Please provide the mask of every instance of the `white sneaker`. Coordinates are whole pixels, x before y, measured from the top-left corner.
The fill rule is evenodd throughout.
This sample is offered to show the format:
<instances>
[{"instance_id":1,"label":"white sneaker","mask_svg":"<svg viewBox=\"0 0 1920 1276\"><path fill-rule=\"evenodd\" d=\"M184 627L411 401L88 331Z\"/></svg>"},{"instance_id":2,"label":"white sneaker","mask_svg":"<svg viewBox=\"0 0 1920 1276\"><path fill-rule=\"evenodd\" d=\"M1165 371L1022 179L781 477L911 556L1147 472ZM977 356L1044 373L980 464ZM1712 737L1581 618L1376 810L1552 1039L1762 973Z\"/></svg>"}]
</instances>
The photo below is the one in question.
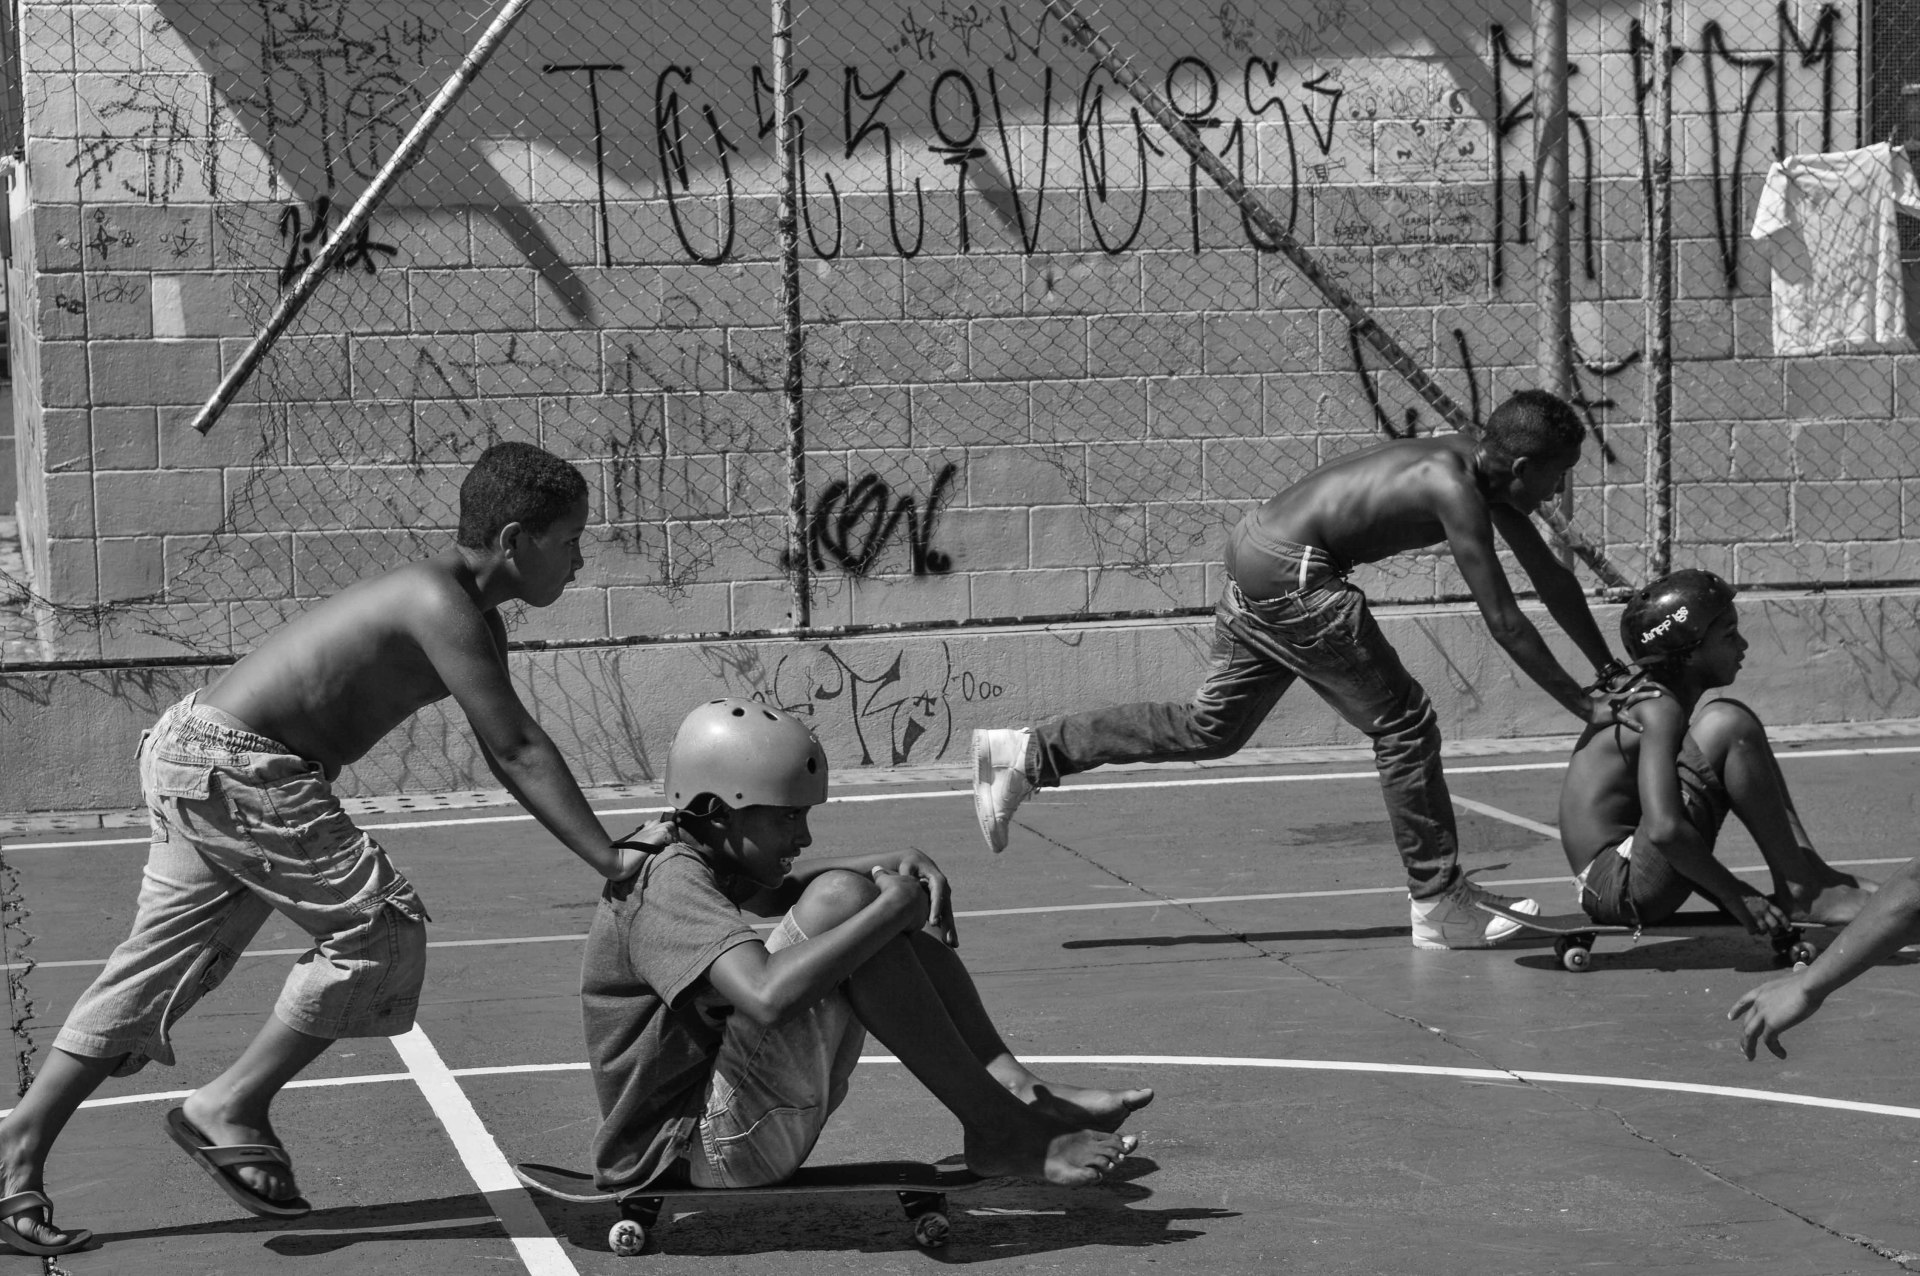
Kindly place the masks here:
<instances>
[{"instance_id":1,"label":"white sneaker","mask_svg":"<svg viewBox=\"0 0 1920 1276\"><path fill-rule=\"evenodd\" d=\"M1037 744L1030 729L976 729L972 734L972 751L975 768L974 797L977 821L989 849L997 854L1007 846L1010 819L1018 806L1036 787L1032 774L1037 761Z\"/></svg>"},{"instance_id":2,"label":"white sneaker","mask_svg":"<svg viewBox=\"0 0 1920 1276\"><path fill-rule=\"evenodd\" d=\"M1514 899L1493 894L1479 887L1463 874L1452 888L1441 895L1425 900L1411 900L1412 943L1415 947L1425 949L1457 949L1490 947L1522 930L1520 923L1484 911L1475 904L1486 903L1517 914L1539 915L1540 905L1531 898Z\"/></svg>"}]
</instances>

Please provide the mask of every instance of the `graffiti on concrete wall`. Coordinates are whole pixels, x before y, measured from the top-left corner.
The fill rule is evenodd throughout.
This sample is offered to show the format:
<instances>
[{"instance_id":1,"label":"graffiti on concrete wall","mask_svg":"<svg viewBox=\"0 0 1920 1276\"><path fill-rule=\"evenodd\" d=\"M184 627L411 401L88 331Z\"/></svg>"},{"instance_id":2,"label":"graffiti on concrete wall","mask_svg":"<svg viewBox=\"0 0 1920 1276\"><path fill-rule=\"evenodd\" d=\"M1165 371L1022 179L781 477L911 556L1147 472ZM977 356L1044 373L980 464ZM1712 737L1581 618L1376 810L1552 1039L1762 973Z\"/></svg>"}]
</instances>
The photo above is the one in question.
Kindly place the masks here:
<instances>
[{"instance_id":1,"label":"graffiti on concrete wall","mask_svg":"<svg viewBox=\"0 0 1920 1276\"><path fill-rule=\"evenodd\" d=\"M772 695L776 706L825 725L829 718L853 731L860 753L860 765L897 765L943 757L954 736L951 699L956 681L949 645L942 640L936 652L932 643L894 650L890 657L880 648L855 647L851 657L831 644L782 656L772 676Z\"/></svg>"},{"instance_id":2,"label":"graffiti on concrete wall","mask_svg":"<svg viewBox=\"0 0 1920 1276\"><path fill-rule=\"evenodd\" d=\"M815 498L808 522L807 540L813 569L824 569L830 561L850 576L866 576L889 547L904 539L912 575L946 574L953 567L951 556L931 547L938 510L959 470L952 462L939 470L925 498L919 502L910 494L896 495L890 483L871 471L852 483L837 479L823 486Z\"/></svg>"}]
</instances>

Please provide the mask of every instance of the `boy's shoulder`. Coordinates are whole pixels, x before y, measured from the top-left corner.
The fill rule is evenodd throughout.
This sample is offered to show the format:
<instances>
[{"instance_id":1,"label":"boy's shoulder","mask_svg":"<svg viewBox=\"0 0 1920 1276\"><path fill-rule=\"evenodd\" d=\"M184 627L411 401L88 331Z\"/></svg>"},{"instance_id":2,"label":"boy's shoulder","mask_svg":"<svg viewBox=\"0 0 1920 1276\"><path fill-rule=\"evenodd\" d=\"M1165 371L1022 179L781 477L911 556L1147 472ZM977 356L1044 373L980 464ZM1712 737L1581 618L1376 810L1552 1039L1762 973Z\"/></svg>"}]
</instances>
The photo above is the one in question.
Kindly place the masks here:
<instances>
[{"instance_id":1,"label":"boy's shoulder","mask_svg":"<svg viewBox=\"0 0 1920 1276\"><path fill-rule=\"evenodd\" d=\"M384 630L399 633L427 625L442 633L449 623L473 623L476 619L492 625L498 610L480 606L458 562L443 557L412 561L362 579L340 591L320 606L288 622L287 630L326 629Z\"/></svg>"},{"instance_id":2,"label":"boy's shoulder","mask_svg":"<svg viewBox=\"0 0 1920 1276\"><path fill-rule=\"evenodd\" d=\"M650 903L658 905L695 896L710 896L716 894L733 906L727 887L729 877L704 848L684 839L676 839L662 845L643 860L639 872L625 882L608 883L608 897L630 898L630 907L636 910Z\"/></svg>"}]
</instances>

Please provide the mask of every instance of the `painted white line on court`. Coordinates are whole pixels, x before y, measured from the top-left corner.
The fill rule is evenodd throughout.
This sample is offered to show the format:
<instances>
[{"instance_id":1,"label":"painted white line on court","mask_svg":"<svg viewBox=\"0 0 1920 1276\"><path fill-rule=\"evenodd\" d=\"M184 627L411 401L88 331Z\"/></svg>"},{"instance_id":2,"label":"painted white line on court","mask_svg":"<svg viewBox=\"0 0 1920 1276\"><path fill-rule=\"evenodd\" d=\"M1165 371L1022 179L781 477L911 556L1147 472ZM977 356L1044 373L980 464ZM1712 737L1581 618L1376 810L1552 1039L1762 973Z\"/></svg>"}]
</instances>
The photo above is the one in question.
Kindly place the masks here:
<instances>
[{"instance_id":1,"label":"painted white line on court","mask_svg":"<svg viewBox=\"0 0 1920 1276\"><path fill-rule=\"evenodd\" d=\"M390 1040L452 1141L465 1168L504 1227L530 1276L580 1276L578 1271L543 1218L461 1086L419 1025Z\"/></svg>"},{"instance_id":2,"label":"painted white line on court","mask_svg":"<svg viewBox=\"0 0 1920 1276\"><path fill-rule=\"evenodd\" d=\"M1213 777L1146 781L1070 784L1055 791L1062 794L1211 786L1309 782L1319 780L1376 780L1377 771L1362 771L1256 776ZM403 821L361 824L367 830L422 829L533 821L529 814L425 821ZM1782 762L1801 759L1908 754L1920 753L1920 746L1890 746L1786 752L1775 754ZM972 796L970 789L961 789L849 795L828 798L829 805ZM147 837L0 844L0 851L50 850L147 844ZM1446 767L1449 776L1565 769L1565 761L1537 763ZM662 811L662 806L597 810L599 816L647 815Z\"/></svg>"},{"instance_id":3,"label":"painted white line on court","mask_svg":"<svg viewBox=\"0 0 1920 1276\"><path fill-rule=\"evenodd\" d=\"M1022 1062L1031 1065L1089 1065L1191 1067L1373 1074L1444 1078L1475 1082L1520 1080L1533 1083L1619 1088L1772 1103L1920 1120L1920 1107L1884 1104L1797 1093L1679 1081L1602 1075L1330 1060L1218 1056L1135 1055L1022 1056ZM473 1129L529 1211L533 1205L455 1080L460 1077L587 1071L586 1062L447 1069L428 1043L439 1084L452 1092ZM412 1079L428 1089L422 1070L409 1058L411 1073L293 1082L288 1087L359 1084ZM89 1101L81 1107L90 1108L178 1099L188 1092L168 1092ZM462 1157L498 1211L504 1204L483 1183L480 1170L461 1146ZM861 1056L861 1065L898 1064L896 1056ZM555 1241L554 1247L564 1267L531 1270L577 1273ZM408 1052L407 1039L420 1031L417 1027L405 1037L392 1038L405 1059ZM435 1109L452 1131L455 1122L435 1102ZM533 1210L541 1234L552 1236Z\"/></svg>"},{"instance_id":4,"label":"painted white line on court","mask_svg":"<svg viewBox=\"0 0 1920 1276\"><path fill-rule=\"evenodd\" d=\"M955 911L955 919L966 919L1240 903L1310 900L1360 896L1405 894L1405 886L1394 886L1166 899L1156 898L1076 904L1058 904L1010 908ZM585 942L585 933L444 941L429 941L428 948L461 948ZM1518 879L1475 879L1483 886L1500 888L1568 884L1569 876L1563 875ZM1896 857L1829 861L1832 867L1870 867L1908 864L1913 857ZM97 968L105 965L106 958L35 962L35 971L71 968ZM240 955L244 958L303 955L312 949L247 950ZM1729 866L1733 873L1756 874L1769 872L1766 865ZM26 963L0 964L0 973L25 968ZM775 922L754 923L757 929L771 929Z\"/></svg>"},{"instance_id":5,"label":"painted white line on court","mask_svg":"<svg viewBox=\"0 0 1920 1276\"><path fill-rule=\"evenodd\" d=\"M1555 841L1559 840L1559 831L1556 826L1540 823L1482 802L1453 795L1450 800L1457 807L1496 819L1542 835Z\"/></svg>"}]
</instances>

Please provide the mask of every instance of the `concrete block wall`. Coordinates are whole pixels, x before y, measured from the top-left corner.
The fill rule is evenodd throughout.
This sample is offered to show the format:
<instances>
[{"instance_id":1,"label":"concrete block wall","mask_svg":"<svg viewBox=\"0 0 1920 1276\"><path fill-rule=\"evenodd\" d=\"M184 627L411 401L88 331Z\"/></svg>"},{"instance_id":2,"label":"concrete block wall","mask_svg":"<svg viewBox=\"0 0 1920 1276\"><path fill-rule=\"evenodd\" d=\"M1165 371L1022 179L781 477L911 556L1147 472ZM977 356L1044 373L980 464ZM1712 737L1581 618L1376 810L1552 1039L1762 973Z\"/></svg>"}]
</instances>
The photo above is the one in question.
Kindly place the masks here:
<instances>
[{"instance_id":1,"label":"concrete block wall","mask_svg":"<svg viewBox=\"0 0 1920 1276\"><path fill-rule=\"evenodd\" d=\"M714 696L743 694L804 715L819 735L836 776L865 768L965 763L972 729L1020 724L1129 699L1185 700L1206 672L1211 628L1201 620L1171 619L868 635L826 641L769 637L519 652L510 660L516 683L583 785L654 782L679 721L692 706ZM1753 646L1734 692L1776 725L1920 718L1920 594L1911 590L1761 594L1741 601L1742 628ZM133 756L140 734L166 706L220 674L218 666L0 671L0 729L7 731L9 766L0 767L0 812L133 809L139 803ZM1492 642L1471 606L1380 608L1381 628L1428 690L1449 740L1573 735L1578 724L1532 685ZM494 787L458 709L444 701L417 714L345 773L344 794L384 795ZM1364 739L1304 689L1294 689L1253 738L1253 747L1364 745ZM931 826L959 844L975 837L963 797ZM1578 655L1536 606L1526 606L1569 668ZM1597 619L1611 633L1619 608L1601 606Z\"/></svg>"},{"instance_id":2,"label":"concrete block wall","mask_svg":"<svg viewBox=\"0 0 1920 1276\"><path fill-rule=\"evenodd\" d=\"M27 3L23 3L28 151L19 352L35 383L19 400L28 553L41 593L73 608L114 607L112 624L69 610L49 619L66 655L135 656L244 650L288 612L366 572L446 544L459 472L491 440L529 438L581 464L597 498L590 564L575 592L516 631L547 640L763 629L791 623L784 573L785 416L774 158L766 138L765 13L743 0L703 6L698 22L593 3L530 15L227 416L204 438L186 424L469 39L437 5L338 0L324 35L279 6ZM1239 215L1032 11L972 25L949 7L847 0L809 10L799 108L808 128L801 281L816 625L931 622L1205 607L1223 533L1238 514L1316 463L1436 419L1281 257L1256 247ZM1526 191L1532 125L1505 123L1530 86L1526 8L1501 0L1436 14L1387 0L1235 11L1125 0L1101 20L1421 365L1478 412L1535 378L1538 271ZM1769 351L1766 267L1743 235L1776 137L1801 150L1853 144L1862 108L1852 13L1703 4L1687 9L1677 135L1677 560L1768 585L1914 578L1920 555L1920 360L1887 351L1785 361ZM1628 5L1576 13L1575 320L1581 401L1598 434L1577 477L1576 523L1635 573L1646 541L1640 147ZM1829 23L1828 60L1787 65L1763 109L1706 89L1721 52L1774 52L1786 21L1800 39ZM1415 601L1463 592L1449 560L1426 554L1365 573L1379 597Z\"/></svg>"}]
</instances>

